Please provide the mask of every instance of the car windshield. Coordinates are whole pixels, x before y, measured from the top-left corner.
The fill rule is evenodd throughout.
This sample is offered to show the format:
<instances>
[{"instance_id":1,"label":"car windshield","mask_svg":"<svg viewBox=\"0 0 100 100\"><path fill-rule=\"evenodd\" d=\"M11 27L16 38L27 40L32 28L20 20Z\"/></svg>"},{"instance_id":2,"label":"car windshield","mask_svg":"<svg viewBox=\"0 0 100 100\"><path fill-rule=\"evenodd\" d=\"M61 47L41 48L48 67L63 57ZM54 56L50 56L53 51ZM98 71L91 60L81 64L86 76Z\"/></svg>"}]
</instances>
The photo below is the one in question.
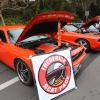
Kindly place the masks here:
<instances>
[{"instance_id":1,"label":"car windshield","mask_svg":"<svg viewBox=\"0 0 100 100\"><path fill-rule=\"evenodd\" d=\"M20 35L24 29L22 28L18 28L20 29L13 29L8 31L8 36L11 43L15 44Z\"/></svg>"},{"instance_id":2,"label":"car windshield","mask_svg":"<svg viewBox=\"0 0 100 100\"><path fill-rule=\"evenodd\" d=\"M68 24L64 26L66 28L70 31L72 32L77 30L77 27L71 24Z\"/></svg>"},{"instance_id":3,"label":"car windshield","mask_svg":"<svg viewBox=\"0 0 100 100\"><path fill-rule=\"evenodd\" d=\"M15 29L11 30L8 31L8 36L11 43L15 44L17 40L21 34L24 29L20 28L19 29ZM19 42L24 42L37 40L40 39L49 37L46 35L39 35L37 36L32 36L28 38L21 41Z\"/></svg>"},{"instance_id":4,"label":"car windshield","mask_svg":"<svg viewBox=\"0 0 100 100\"><path fill-rule=\"evenodd\" d=\"M93 25L92 25L88 28L91 29L98 29Z\"/></svg>"}]
</instances>

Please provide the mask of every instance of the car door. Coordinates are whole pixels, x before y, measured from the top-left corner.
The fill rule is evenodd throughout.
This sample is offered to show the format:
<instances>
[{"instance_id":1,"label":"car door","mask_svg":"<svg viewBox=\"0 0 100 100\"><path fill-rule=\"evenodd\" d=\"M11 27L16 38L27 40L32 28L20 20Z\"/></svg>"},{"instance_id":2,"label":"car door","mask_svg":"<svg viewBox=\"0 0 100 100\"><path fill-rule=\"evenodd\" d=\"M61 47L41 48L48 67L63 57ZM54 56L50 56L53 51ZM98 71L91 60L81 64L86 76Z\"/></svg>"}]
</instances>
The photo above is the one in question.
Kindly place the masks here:
<instances>
[{"instance_id":1,"label":"car door","mask_svg":"<svg viewBox=\"0 0 100 100\"><path fill-rule=\"evenodd\" d=\"M0 30L0 59L2 62L4 51L4 49L3 48L7 42L4 32Z\"/></svg>"},{"instance_id":2,"label":"car door","mask_svg":"<svg viewBox=\"0 0 100 100\"><path fill-rule=\"evenodd\" d=\"M10 66L12 66L13 62L14 54L13 56L14 45L7 42L7 39L3 31L0 30L0 60L6 64Z\"/></svg>"},{"instance_id":3,"label":"car door","mask_svg":"<svg viewBox=\"0 0 100 100\"><path fill-rule=\"evenodd\" d=\"M72 37L76 36L75 30L76 32L77 28L75 25L71 24L68 24L66 25L62 28L63 32L62 31L61 37L64 41L65 40L73 41L73 38Z\"/></svg>"}]
</instances>

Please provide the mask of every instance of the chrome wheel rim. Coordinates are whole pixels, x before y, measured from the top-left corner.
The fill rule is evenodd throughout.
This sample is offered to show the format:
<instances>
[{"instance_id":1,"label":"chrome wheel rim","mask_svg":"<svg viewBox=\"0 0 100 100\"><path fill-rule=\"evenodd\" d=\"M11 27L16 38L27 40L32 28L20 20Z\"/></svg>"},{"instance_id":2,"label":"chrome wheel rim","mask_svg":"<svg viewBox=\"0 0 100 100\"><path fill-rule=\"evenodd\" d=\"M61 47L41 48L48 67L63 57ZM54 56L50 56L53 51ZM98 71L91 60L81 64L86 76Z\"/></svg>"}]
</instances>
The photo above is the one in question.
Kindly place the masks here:
<instances>
[{"instance_id":1,"label":"chrome wheel rim","mask_svg":"<svg viewBox=\"0 0 100 100\"><path fill-rule=\"evenodd\" d=\"M18 75L22 82L27 83L28 83L29 79L30 78L28 69L26 65L22 62L18 62L17 67L17 71Z\"/></svg>"},{"instance_id":2,"label":"chrome wheel rim","mask_svg":"<svg viewBox=\"0 0 100 100\"><path fill-rule=\"evenodd\" d=\"M87 50L87 42L83 40L79 40L81 41L78 41L78 43L84 46L85 50Z\"/></svg>"}]
</instances>

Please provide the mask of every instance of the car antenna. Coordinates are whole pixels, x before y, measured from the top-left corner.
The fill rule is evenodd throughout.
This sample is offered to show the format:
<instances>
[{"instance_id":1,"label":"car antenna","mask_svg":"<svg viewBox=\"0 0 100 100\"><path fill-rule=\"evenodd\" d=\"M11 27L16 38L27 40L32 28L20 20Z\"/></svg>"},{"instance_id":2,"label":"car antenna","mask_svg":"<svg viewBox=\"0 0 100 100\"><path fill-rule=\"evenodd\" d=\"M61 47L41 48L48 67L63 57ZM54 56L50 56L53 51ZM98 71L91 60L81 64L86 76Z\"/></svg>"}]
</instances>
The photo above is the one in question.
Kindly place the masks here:
<instances>
[{"instance_id":1,"label":"car antenna","mask_svg":"<svg viewBox=\"0 0 100 100\"><path fill-rule=\"evenodd\" d=\"M61 33L60 35L61 23L59 18L58 20L58 33L57 31L58 37L58 46L61 46Z\"/></svg>"}]
</instances>

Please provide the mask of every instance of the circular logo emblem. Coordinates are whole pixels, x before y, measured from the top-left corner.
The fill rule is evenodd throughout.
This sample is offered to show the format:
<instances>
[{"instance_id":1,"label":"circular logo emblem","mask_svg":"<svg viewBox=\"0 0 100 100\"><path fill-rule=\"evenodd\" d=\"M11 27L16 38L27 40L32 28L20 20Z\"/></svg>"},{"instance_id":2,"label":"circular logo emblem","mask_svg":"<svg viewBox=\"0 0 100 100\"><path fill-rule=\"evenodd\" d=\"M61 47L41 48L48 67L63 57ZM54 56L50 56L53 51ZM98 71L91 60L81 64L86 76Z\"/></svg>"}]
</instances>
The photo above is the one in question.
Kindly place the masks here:
<instances>
[{"instance_id":1,"label":"circular logo emblem","mask_svg":"<svg viewBox=\"0 0 100 100\"><path fill-rule=\"evenodd\" d=\"M71 72L71 68L69 63L67 59L64 57L60 55L51 55L53 56L49 56L42 64L39 70L39 76L38 74L39 78L39 82L41 86L44 91L50 94L54 94L58 93L62 91L68 86L70 79Z\"/></svg>"}]
</instances>

